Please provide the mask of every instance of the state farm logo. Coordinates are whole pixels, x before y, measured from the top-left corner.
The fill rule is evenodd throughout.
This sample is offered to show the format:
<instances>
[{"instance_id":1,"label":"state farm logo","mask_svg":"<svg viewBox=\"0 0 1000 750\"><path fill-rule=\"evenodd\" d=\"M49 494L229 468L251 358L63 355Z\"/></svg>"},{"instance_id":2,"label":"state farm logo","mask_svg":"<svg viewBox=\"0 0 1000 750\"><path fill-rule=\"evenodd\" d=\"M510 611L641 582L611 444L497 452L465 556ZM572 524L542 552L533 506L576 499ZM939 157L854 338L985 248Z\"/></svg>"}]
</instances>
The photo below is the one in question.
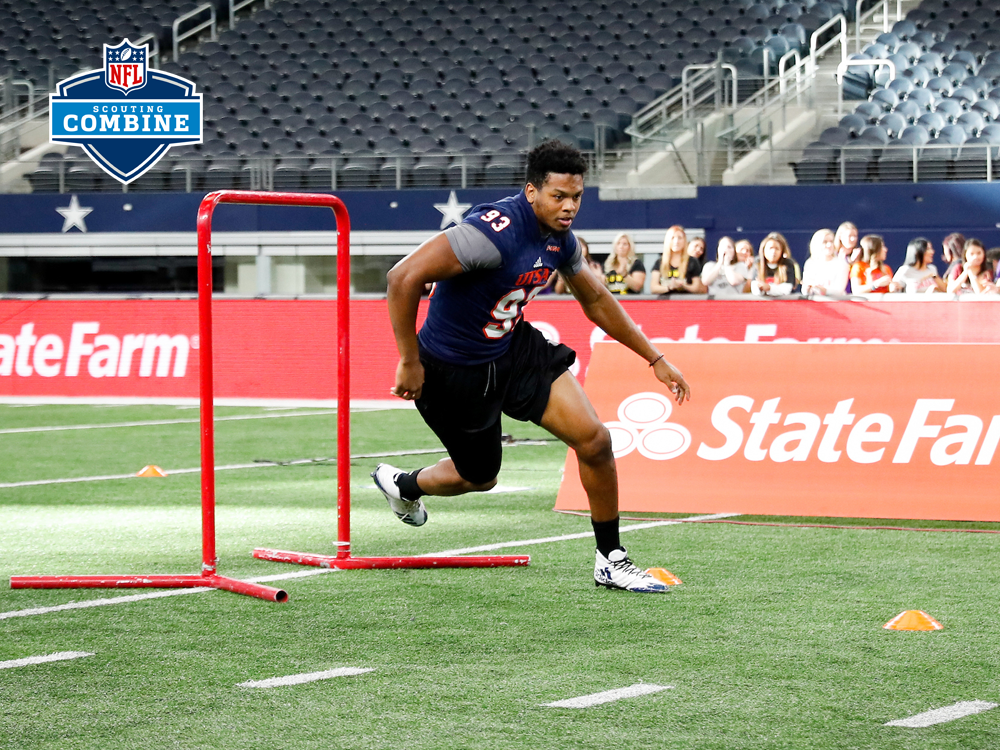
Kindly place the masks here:
<instances>
[{"instance_id":1,"label":"state farm logo","mask_svg":"<svg viewBox=\"0 0 1000 750\"><path fill-rule=\"evenodd\" d=\"M96 322L78 322L72 324L68 345L60 335L53 333L35 335L35 323L25 323L16 336L0 333L0 376L31 377L35 375L45 378L60 376L75 377L84 371L92 378L128 378L137 370L138 377L166 377L183 378L186 373L190 350L198 348L198 336L174 335L151 333L126 334L122 337L100 332L100 324Z\"/></svg>"},{"instance_id":2,"label":"state farm logo","mask_svg":"<svg viewBox=\"0 0 1000 750\"><path fill-rule=\"evenodd\" d=\"M845 460L854 464L873 464L885 461L894 464L929 463L935 466L966 465L990 466L1000 442L1000 415L954 414L955 398L917 399L902 421L882 412L855 414L853 398L840 400L825 414L804 411L782 412L780 396L759 402L747 395L733 395L720 399L711 410L712 434L697 446L696 457L708 461L722 461L741 456L748 461L780 463L816 461L829 464ZM616 459L637 451L646 458L661 461L682 456L692 444L692 436L686 427L669 421L673 406L668 397L656 392L641 392L622 400L617 411L618 421L606 422Z\"/></svg>"},{"instance_id":3,"label":"state farm logo","mask_svg":"<svg viewBox=\"0 0 1000 750\"><path fill-rule=\"evenodd\" d=\"M692 439L689 431L682 425L668 422L673 406L670 400L662 394L651 392L644 392L633 395L621 402L616 413L620 420L604 423L611 435L614 457L620 458L636 450L645 457L654 460L668 460L681 455L690 447Z\"/></svg>"}]
</instances>

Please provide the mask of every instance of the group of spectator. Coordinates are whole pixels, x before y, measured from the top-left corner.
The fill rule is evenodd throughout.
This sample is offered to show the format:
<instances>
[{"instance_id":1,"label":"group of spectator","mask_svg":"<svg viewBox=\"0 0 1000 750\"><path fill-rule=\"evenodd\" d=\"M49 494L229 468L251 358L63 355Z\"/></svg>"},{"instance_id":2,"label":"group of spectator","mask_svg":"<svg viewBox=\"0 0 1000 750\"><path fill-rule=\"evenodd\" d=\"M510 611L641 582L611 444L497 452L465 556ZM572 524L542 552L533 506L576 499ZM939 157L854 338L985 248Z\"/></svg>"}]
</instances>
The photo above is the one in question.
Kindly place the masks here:
<instances>
[{"instance_id":1,"label":"group of spectator","mask_svg":"<svg viewBox=\"0 0 1000 750\"><path fill-rule=\"evenodd\" d=\"M782 233L769 233L755 249L749 240L724 236L719 240L714 261L707 260L705 239L697 236L689 240L682 226L672 226L665 233L662 253L650 269L649 291L654 294L707 294L715 298L745 294L772 297L793 295L834 297L895 293L1000 294L996 281L1000 247L987 250L980 240L953 233L945 237L941 247L946 270L940 275L934 262L935 248L930 240L919 236L908 243L905 264L895 271L886 263L888 249L881 235L871 234L860 237L856 225L844 221L835 232L829 228L816 231L809 244L810 257L800 269ZM609 290L617 294L638 294L645 289L647 270L629 233L618 234L603 266L591 258L586 242L579 240L592 270L604 279ZM556 280L553 291L560 293L567 291L561 280Z\"/></svg>"}]
</instances>

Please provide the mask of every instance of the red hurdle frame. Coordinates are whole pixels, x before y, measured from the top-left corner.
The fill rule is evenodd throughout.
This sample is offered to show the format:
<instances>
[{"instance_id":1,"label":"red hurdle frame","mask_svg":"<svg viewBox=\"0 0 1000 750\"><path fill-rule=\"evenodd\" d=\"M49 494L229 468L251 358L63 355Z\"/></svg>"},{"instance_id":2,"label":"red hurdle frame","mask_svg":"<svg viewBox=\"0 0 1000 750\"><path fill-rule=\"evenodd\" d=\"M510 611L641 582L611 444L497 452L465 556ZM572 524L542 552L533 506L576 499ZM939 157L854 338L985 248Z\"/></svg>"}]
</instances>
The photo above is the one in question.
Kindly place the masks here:
<instances>
[{"instance_id":1,"label":"red hurdle frame","mask_svg":"<svg viewBox=\"0 0 1000 750\"><path fill-rule=\"evenodd\" d=\"M278 193L239 193L243 196L253 195L253 200L248 202L282 205L327 206L334 210L338 230L337 248L338 409L337 482L338 538L336 555L328 555L259 548L253 550L253 556L258 559L334 569L459 568L502 567L524 566L530 563L529 555L353 557L351 553L350 530L350 486L351 464L350 446L350 222L346 208L337 197L325 195Z\"/></svg>"}]
</instances>

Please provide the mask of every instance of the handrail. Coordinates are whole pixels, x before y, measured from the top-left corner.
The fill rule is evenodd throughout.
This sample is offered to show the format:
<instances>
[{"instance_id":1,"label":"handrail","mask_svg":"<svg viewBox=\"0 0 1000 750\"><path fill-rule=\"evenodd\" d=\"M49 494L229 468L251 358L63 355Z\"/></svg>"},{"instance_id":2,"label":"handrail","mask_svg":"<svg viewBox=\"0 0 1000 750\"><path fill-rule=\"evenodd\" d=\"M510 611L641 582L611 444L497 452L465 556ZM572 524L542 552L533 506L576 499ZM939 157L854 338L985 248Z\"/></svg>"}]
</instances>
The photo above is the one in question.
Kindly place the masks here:
<instances>
[{"instance_id":1,"label":"handrail","mask_svg":"<svg viewBox=\"0 0 1000 750\"><path fill-rule=\"evenodd\" d=\"M35 99L34 95L35 87L31 81L26 79L11 79L10 82L11 86L22 86L26 87L28 94L28 113L27 117L29 120L34 118L34 103Z\"/></svg>"},{"instance_id":2,"label":"handrail","mask_svg":"<svg viewBox=\"0 0 1000 750\"><path fill-rule=\"evenodd\" d=\"M735 106L738 95L738 70L733 64L716 62L712 63L687 65L682 70L682 80L681 87L683 119L688 120L688 110L693 110L696 103L693 92L694 86L689 86L688 73L703 70L728 70L732 75L733 85L732 106ZM690 94L690 107L687 99ZM699 80L698 83L707 82ZM723 100L723 106L727 106Z\"/></svg>"},{"instance_id":3,"label":"handrail","mask_svg":"<svg viewBox=\"0 0 1000 750\"><path fill-rule=\"evenodd\" d=\"M843 107L843 84L844 76L848 68L853 67L866 67L875 66L879 67L888 66L889 69L890 81L896 78L897 70L895 65L891 60L885 59L867 59L863 60L850 60L842 61L838 66L836 73L838 85L838 118L842 115Z\"/></svg>"},{"instance_id":4,"label":"handrail","mask_svg":"<svg viewBox=\"0 0 1000 750\"><path fill-rule=\"evenodd\" d=\"M159 40L157 36L151 33L149 33L136 40L135 45L138 46L144 43L151 42L152 49L149 53L149 57L148 61L151 67L158 67L160 52Z\"/></svg>"},{"instance_id":5,"label":"handrail","mask_svg":"<svg viewBox=\"0 0 1000 750\"><path fill-rule=\"evenodd\" d=\"M780 58L778 65L779 87L779 95L784 96L787 88L786 75L786 61L793 58L795 61L794 71L797 87L801 82L801 67L802 59L798 49L792 49Z\"/></svg>"},{"instance_id":6,"label":"handrail","mask_svg":"<svg viewBox=\"0 0 1000 750\"><path fill-rule=\"evenodd\" d=\"M864 0L857 0L855 8L855 52L861 52L861 32L863 21L875 14L880 7L883 9L882 26L883 33L890 31L889 22L889 0L885 0L872 6L864 15L861 11ZM904 17L902 11L902 0L896 0L896 23Z\"/></svg>"},{"instance_id":7,"label":"handrail","mask_svg":"<svg viewBox=\"0 0 1000 750\"><path fill-rule=\"evenodd\" d=\"M841 57L843 61L847 56L847 19L842 13L835 16L821 26L811 35L810 42L810 59L814 71L818 65L818 58L819 54L825 52L839 40L841 44ZM819 39L824 32L833 27L838 22L841 27L841 31L829 42L821 48L818 47Z\"/></svg>"},{"instance_id":8,"label":"handrail","mask_svg":"<svg viewBox=\"0 0 1000 750\"><path fill-rule=\"evenodd\" d=\"M180 42L195 35L207 28L211 29L211 40L216 40L217 36L216 10L214 5L209 2L197 7L191 11L176 18L172 24L173 38L173 60L176 61L179 55ZM210 14L210 19L197 25L181 34L179 30L181 24L203 14L207 9Z\"/></svg>"},{"instance_id":9,"label":"handrail","mask_svg":"<svg viewBox=\"0 0 1000 750\"><path fill-rule=\"evenodd\" d=\"M236 12L251 5L258 0L244 0L240 1L234 0L229 0L229 26L230 30L234 29L236 22L235 18ZM270 0L264 0L265 9L269 9L271 4Z\"/></svg>"}]
</instances>

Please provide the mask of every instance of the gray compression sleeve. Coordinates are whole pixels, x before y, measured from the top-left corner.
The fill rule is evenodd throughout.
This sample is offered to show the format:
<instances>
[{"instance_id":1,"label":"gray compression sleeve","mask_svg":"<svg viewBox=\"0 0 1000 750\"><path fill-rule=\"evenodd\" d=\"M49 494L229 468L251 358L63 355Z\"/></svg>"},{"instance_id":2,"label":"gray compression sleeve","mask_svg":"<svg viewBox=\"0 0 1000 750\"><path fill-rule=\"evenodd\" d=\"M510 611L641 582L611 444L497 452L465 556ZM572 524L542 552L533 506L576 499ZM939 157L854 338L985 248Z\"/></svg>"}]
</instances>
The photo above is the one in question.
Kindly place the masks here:
<instances>
[{"instance_id":1,"label":"gray compression sleeve","mask_svg":"<svg viewBox=\"0 0 1000 750\"><path fill-rule=\"evenodd\" d=\"M448 228L444 233L461 265L465 272L477 269L492 269L500 267L502 260L500 252L484 234L469 224L464 223Z\"/></svg>"},{"instance_id":2,"label":"gray compression sleeve","mask_svg":"<svg viewBox=\"0 0 1000 750\"><path fill-rule=\"evenodd\" d=\"M560 270L571 276L580 272L584 265L584 259L581 246L575 235L573 235L575 245L575 249L572 255L567 262L560 266Z\"/></svg>"}]
</instances>

